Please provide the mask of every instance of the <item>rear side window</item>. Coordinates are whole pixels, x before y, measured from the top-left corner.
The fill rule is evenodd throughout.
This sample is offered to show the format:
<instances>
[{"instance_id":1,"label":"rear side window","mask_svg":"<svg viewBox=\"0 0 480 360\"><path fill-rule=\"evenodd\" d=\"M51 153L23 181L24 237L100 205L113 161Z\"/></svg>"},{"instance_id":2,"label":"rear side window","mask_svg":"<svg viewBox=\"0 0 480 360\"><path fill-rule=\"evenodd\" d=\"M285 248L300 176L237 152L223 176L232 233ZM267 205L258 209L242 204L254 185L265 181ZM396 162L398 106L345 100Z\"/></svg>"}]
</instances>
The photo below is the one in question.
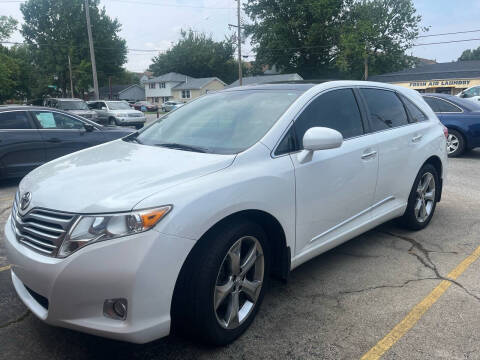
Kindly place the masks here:
<instances>
[{"instance_id":1,"label":"rear side window","mask_svg":"<svg viewBox=\"0 0 480 360\"><path fill-rule=\"evenodd\" d=\"M298 144L300 148L303 148L303 137L306 131L313 127L325 127L334 129L340 132L343 136L346 139L362 135L364 132L363 125L359 109L354 95L352 89L340 89L338 90L333 90L321 95L312 101L295 122L294 126Z\"/></svg>"},{"instance_id":2,"label":"rear side window","mask_svg":"<svg viewBox=\"0 0 480 360\"><path fill-rule=\"evenodd\" d=\"M390 129L408 124L408 118L402 103L394 91L375 89L360 89L361 92L367 104L369 112L369 118L372 129L372 132Z\"/></svg>"},{"instance_id":3,"label":"rear side window","mask_svg":"<svg viewBox=\"0 0 480 360\"><path fill-rule=\"evenodd\" d=\"M0 113L0 129L30 129L31 127L29 122L27 113L23 111L13 111L11 112L4 112Z\"/></svg>"},{"instance_id":4,"label":"rear side window","mask_svg":"<svg viewBox=\"0 0 480 360\"><path fill-rule=\"evenodd\" d=\"M402 97L408 112L409 112L411 121L412 123L420 122L428 120L427 116L411 101L405 97Z\"/></svg>"},{"instance_id":5,"label":"rear side window","mask_svg":"<svg viewBox=\"0 0 480 360\"><path fill-rule=\"evenodd\" d=\"M458 107L448 102L438 98L426 96L424 99L430 106L434 112L439 113L452 113L462 112L462 110Z\"/></svg>"}]
</instances>

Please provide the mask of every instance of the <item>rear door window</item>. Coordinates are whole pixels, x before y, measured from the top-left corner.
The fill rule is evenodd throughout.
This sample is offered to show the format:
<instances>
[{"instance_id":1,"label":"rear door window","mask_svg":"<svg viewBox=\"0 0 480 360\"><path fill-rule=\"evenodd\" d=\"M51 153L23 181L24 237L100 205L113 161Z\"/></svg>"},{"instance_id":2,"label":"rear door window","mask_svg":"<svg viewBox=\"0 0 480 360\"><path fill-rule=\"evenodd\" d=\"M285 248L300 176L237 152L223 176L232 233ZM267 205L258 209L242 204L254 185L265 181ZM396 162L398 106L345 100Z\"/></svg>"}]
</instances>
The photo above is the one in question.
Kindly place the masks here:
<instances>
[{"instance_id":1,"label":"rear door window","mask_svg":"<svg viewBox=\"0 0 480 360\"><path fill-rule=\"evenodd\" d=\"M294 126L297 139L296 143L303 149L303 137L306 131L313 127L325 127L334 129L340 132L345 139L363 135L364 133L363 125L358 105L352 89L340 89L329 91L319 96L310 103L295 122Z\"/></svg>"},{"instance_id":2,"label":"rear door window","mask_svg":"<svg viewBox=\"0 0 480 360\"><path fill-rule=\"evenodd\" d=\"M408 117L403 104L395 92L387 90L364 88L360 90L364 98L368 108L369 118L372 132L380 131L406 125L408 124Z\"/></svg>"},{"instance_id":3,"label":"rear door window","mask_svg":"<svg viewBox=\"0 0 480 360\"><path fill-rule=\"evenodd\" d=\"M403 95L402 98L406 107L408 112L409 112L411 121L413 123L420 122L428 120L427 116L411 101L405 97Z\"/></svg>"},{"instance_id":4,"label":"rear door window","mask_svg":"<svg viewBox=\"0 0 480 360\"><path fill-rule=\"evenodd\" d=\"M434 112L439 113L455 113L462 112L462 110L458 107L450 103L439 98L435 97L426 96L424 99L430 106Z\"/></svg>"},{"instance_id":5,"label":"rear door window","mask_svg":"<svg viewBox=\"0 0 480 360\"><path fill-rule=\"evenodd\" d=\"M0 113L0 129L31 129L31 127L28 116L27 112L23 111L12 111L10 112L4 112Z\"/></svg>"}]
</instances>

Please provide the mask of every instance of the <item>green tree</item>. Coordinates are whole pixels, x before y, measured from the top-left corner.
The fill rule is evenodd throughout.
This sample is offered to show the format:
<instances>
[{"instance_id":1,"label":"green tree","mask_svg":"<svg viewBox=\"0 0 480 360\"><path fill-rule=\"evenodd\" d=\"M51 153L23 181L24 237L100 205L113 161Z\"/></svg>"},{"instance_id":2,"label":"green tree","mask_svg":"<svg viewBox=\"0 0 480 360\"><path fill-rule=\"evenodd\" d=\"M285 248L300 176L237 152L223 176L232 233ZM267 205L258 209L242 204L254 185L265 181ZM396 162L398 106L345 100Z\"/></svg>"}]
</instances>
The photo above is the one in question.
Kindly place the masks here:
<instances>
[{"instance_id":1,"label":"green tree","mask_svg":"<svg viewBox=\"0 0 480 360\"><path fill-rule=\"evenodd\" d=\"M18 22L17 20L11 17L4 16L0 16L0 41L3 41L9 38L11 35L16 29Z\"/></svg>"},{"instance_id":2,"label":"green tree","mask_svg":"<svg viewBox=\"0 0 480 360\"><path fill-rule=\"evenodd\" d=\"M399 70L411 66L411 62L404 52L411 47L420 30L427 31L429 29L420 27L421 16L417 15L412 0L358 0L349 5L348 10L344 13L338 47L335 58L336 63L340 69L351 77L368 79L369 74L374 74Z\"/></svg>"},{"instance_id":3,"label":"green tree","mask_svg":"<svg viewBox=\"0 0 480 360\"><path fill-rule=\"evenodd\" d=\"M182 30L180 40L170 49L165 52L160 54L152 59L152 65L150 65L150 69L156 76L170 72L177 72L194 77L217 77L227 83L233 82L236 79L234 70L236 65L233 56L235 49L231 38L218 42L213 40L212 37L202 33L197 33L192 30Z\"/></svg>"},{"instance_id":4,"label":"green tree","mask_svg":"<svg viewBox=\"0 0 480 360\"><path fill-rule=\"evenodd\" d=\"M85 17L84 0L29 0L19 6L25 19L21 31L26 41L30 46L35 63L50 81L54 82L54 77L58 79L54 83L65 92L69 85L68 55L70 55L73 68L78 68L82 63L89 62L90 57ZM125 40L118 36L121 26L117 19L110 18L107 14L105 8L99 8L99 0L90 0L89 5L98 76L100 85L105 85L108 81L108 77L117 75L123 71L122 66L126 61L127 48ZM74 73L74 83L77 81ZM86 75L83 72L80 76ZM81 80L85 80L84 76Z\"/></svg>"},{"instance_id":5,"label":"green tree","mask_svg":"<svg viewBox=\"0 0 480 360\"><path fill-rule=\"evenodd\" d=\"M284 72L297 72L305 78L326 77L331 77L332 71L332 53L339 39L341 15L345 7L345 0L248 0L244 8L246 12L252 20L252 24L245 26L246 34L250 36L256 53L256 62L261 64L276 65Z\"/></svg>"},{"instance_id":6,"label":"green tree","mask_svg":"<svg viewBox=\"0 0 480 360\"><path fill-rule=\"evenodd\" d=\"M476 48L478 49L468 49L462 52L461 56L458 59L458 61L465 61L476 60L480 60L480 47Z\"/></svg>"},{"instance_id":7,"label":"green tree","mask_svg":"<svg viewBox=\"0 0 480 360\"><path fill-rule=\"evenodd\" d=\"M11 55L9 49L0 44L0 103L2 103L6 100L12 98L16 95L17 79L20 72L20 67L17 61ZM16 29L17 22L14 18L5 16L0 16L0 41L6 41Z\"/></svg>"}]
</instances>

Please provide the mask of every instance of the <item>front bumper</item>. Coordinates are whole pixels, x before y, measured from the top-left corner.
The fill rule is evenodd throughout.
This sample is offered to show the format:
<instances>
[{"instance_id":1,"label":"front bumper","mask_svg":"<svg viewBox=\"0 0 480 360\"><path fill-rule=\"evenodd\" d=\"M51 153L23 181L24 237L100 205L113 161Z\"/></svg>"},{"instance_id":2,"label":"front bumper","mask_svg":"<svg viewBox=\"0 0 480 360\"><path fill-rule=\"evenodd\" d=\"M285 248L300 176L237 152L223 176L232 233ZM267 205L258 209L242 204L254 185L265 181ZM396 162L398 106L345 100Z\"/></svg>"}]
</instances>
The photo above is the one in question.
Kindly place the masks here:
<instances>
[{"instance_id":1,"label":"front bumper","mask_svg":"<svg viewBox=\"0 0 480 360\"><path fill-rule=\"evenodd\" d=\"M7 256L12 266L12 281L19 296L25 304L35 315L49 324L59 326L114 339L137 343L144 343L168 335L170 330L170 307L175 283L181 267L194 244L194 241L160 233L155 230L122 238L89 245L64 259L59 259L41 255L18 243L12 230L9 218L5 226L5 232ZM126 298L128 302L128 313L125 321L111 319L103 315L103 304L106 299ZM38 295L48 300L48 309L38 301Z\"/></svg>"}]
</instances>

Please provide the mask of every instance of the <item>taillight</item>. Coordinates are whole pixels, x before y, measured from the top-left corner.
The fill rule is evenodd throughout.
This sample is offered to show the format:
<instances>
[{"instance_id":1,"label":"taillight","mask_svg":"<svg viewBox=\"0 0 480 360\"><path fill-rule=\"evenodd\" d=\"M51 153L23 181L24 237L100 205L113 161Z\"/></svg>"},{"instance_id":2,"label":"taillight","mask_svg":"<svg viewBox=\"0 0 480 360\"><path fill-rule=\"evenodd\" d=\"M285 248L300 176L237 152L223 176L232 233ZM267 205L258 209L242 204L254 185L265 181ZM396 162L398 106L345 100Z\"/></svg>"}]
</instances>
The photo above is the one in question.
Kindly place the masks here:
<instances>
[{"instance_id":1,"label":"taillight","mask_svg":"<svg viewBox=\"0 0 480 360\"><path fill-rule=\"evenodd\" d=\"M445 138L448 139L448 128L444 126L443 125L443 130Z\"/></svg>"}]
</instances>

